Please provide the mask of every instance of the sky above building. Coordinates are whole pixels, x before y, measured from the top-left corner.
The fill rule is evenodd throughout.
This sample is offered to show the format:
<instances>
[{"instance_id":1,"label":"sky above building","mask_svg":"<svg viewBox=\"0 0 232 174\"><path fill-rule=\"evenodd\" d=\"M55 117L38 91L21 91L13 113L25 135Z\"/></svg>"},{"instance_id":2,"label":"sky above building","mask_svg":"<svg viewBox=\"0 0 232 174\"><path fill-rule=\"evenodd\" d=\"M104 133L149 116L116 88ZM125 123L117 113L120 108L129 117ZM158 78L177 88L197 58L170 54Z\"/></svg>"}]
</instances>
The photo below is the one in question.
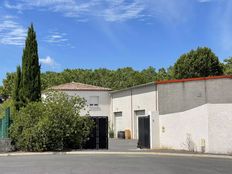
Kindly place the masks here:
<instances>
[{"instance_id":1,"label":"sky above building","mask_svg":"<svg viewBox=\"0 0 232 174\"><path fill-rule=\"evenodd\" d=\"M174 64L176 60L180 55L200 46L205 46L212 49L221 61L228 57L232 56L232 0L33 0L0 0L0 85L7 72L12 72L16 70L16 66L20 64L26 35L28 26L33 23L36 31L39 48L39 54L42 71L61 71L67 68L104 68L115 69L130 66L139 71L151 65L157 69L163 67L167 67Z\"/></svg>"}]
</instances>

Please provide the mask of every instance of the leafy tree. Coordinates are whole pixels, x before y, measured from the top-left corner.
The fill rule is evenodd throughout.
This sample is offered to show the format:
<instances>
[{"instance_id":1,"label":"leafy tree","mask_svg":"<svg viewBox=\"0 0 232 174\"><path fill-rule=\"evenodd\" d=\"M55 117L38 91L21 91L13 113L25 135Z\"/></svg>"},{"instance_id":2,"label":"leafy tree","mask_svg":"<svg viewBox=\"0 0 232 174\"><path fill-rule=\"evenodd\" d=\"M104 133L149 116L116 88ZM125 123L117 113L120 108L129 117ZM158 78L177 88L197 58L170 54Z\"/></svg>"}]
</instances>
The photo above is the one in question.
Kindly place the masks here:
<instances>
[{"instance_id":1,"label":"leafy tree","mask_svg":"<svg viewBox=\"0 0 232 174\"><path fill-rule=\"evenodd\" d=\"M200 77L204 77L222 75L223 73L223 68L220 63L218 58L209 48L205 47L199 47L195 50L192 50L189 52L180 56L180 57L175 64L173 69L174 73L174 77L178 79L187 78Z\"/></svg>"},{"instance_id":2,"label":"leafy tree","mask_svg":"<svg viewBox=\"0 0 232 174\"><path fill-rule=\"evenodd\" d=\"M4 92L3 89L4 89L3 86L0 86L0 97L2 97Z\"/></svg>"},{"instance_id":3,"label":"leafy tree","mask_svg":"<svg viewBox=\"0 0 232 174\"><path fill-rule=\"evenodd\" d=\"M104 68L94 69L96 70L88 69L66 69L62 72L56 73L58 72L46 72L41 74L41 86L42 90L48 89L50 87L61 84L66 83L72 82L73 81L88 84L111 88L112 90L116 90L126 88L133 86L151 82L157 80L161 80L170 79L173 77L172 72L172 68L164 69L157 71L154 67L149 67L141 71L137 71L130 67L121 68L114 70ZM8 85L9 92L12 89ZM6 81L9 81L8 76Z\"/></svg>"},{"instance_id":4,"label":"leafy tree","mask_svg":"<svg viewBox=\"0 0 232 174\"><path fill-rule=\"evenodd\" d=\"M31 151L42 151L61 150L73 148L81 148L84 143L88 140L88 137L94 125L93 121L90 120L89 117L83 116L80 115L80 110L85 107L85 100L79 97L71 97L66 94L57 92L48 92L43 102L32 102L28 103L26 107L22 108L19 112L17 112L13 119L13 123L10 128L10 136L12 139L15 146L18 150Z\"/></svg>"},{"instance_id":5,"label":"leafy tree","mask_svg":"<svg viewBox=\"0 0 232 174\"><path fill-rule=\"evenodd\" d=\"M224 68L224 74L227 75L232 75L232 57L229 58L224 60L224 66L223 64Z\"/></svg>"},{"instance_id":6,"label":"leafy tree","mask_svg":"<svg viewBox=\"0 0 232 174\"><path fill-rule=\"evenodd\" d=\"M13 100L11 99L7 99L7 100L3 102L0 106L0 118L5 114L5 110L8 108L12 109L11 110L11 114L14 114L15 112L15 110L13 104Z\"/></svg>"},{"instance_id":7,"label":"leafy tree","mask_svg":"<svg viewBox=\"0 0 232 174\"><path fill-rule=\"evenodd\" d=\"M22 62L22 86L21 91L22 95L22 100L24 104L25 105L30 102L35 101L39 101L41 97L41 91L40 72L40 67L39 63L37 43L36 36L33 25L31 25L28 30L27 36L25 44L25 47L23 51Z\"/></svg>"},{"instance_id":8,"label":"leafy tree","mask_svg":"<svg viewBox=\"0 0 232 174\"><path fill-rule=\"evenodd\" d=\"M16 73L8 73L7 72L6 77L3 81L3 86L1 90L0 95L2 95L2 96L5 100L10 97L12 96L14 87L14 83L16 75Z\"/></svg>"},{"instance_id":9,"label":"leafy tree","mask_svg":"<svg viewBox=\"0 0 232 174\"><path fill-rule=\"evenodd\" d=\"M156 80L160 81L163 80L168 80L169 78L169 76L165 68L163 68L159 69L159 71L157 73Z\"/></svg>"},{"instance_id":10,"label":"leafy tree","mask_svg":"<svg viewBox=\"0 0 232 174\"><path fill-rule=\"evenodd\" d=\"M19 66L18 65L17 69L15 82L14 89L13 97L15 109L18 111L22 105L21 96L20 98L21 93L20 95L21 89L21 67Z\"/></svg>"},{"instance_id":11,"label":"leafy tree","mask_svg":"<svg viewBox=\"0 0 232 174\"><path fill-rule=\"evenodd\" d=\"M150 66L148 68L141 71L142 78L143 78L145 83L151 81L149 82L154 81L155 81L157 76L157 73L155 68Z\"/></svg>"}]
</instances>

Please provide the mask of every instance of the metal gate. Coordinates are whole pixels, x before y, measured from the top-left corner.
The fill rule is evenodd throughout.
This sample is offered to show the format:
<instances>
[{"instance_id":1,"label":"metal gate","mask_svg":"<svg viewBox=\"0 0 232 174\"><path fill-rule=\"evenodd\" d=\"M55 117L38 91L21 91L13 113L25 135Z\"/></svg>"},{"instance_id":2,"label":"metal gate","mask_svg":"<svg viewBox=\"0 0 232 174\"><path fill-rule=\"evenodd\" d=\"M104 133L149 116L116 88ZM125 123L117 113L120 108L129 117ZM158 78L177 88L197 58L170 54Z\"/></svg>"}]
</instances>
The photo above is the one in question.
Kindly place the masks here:
<instances>
[{"instance_id":1,"label":"metal gate","mask_svg":"<svg viewBox=\"0 0 232 174\"><path fill-rule=\"evenodd\" d=\"M89 140L85 143L84 148L87 149L108 149L108 117L89 117L94 121L95 125L95 126L91 133L89 137Z\"/></svg>"},{"instance_id":2,"label":"metal gate","mask_svg":"<svg viewBox=\"0 0 232 174\"><path fill-rule=\"evenodd\" d=\"M150 148L150 116L146 116L142 117L138 117L138 131L139 135L138 146L140 148Z\"/></svg>"},{"instance_id":3,"label":"metal gate","mask_svg":"<svg viewBox=\"0 0 232 174\"><path fill-rule=\"evenodd\" d=\"M1 119L0 120L0 139L4 138L8 138L8 130L10 126L10 108L7 108L5 111L5 113Z\"/></svg>"}]
</instances>

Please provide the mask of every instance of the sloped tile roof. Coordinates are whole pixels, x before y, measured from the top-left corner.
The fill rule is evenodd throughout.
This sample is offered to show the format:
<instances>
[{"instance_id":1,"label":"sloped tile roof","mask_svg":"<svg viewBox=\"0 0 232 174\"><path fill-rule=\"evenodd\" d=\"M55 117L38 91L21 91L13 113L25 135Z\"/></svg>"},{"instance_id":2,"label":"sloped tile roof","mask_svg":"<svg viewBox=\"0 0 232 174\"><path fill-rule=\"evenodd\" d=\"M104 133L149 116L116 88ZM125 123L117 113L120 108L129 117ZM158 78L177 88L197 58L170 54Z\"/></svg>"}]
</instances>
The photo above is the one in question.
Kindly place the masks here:
<instances>
[{"instance_id":1,"label":"sloped tile roof","mask_svg":"<svg viewBox=\"0 0 232 174\"><path fill-rule=\"evenodd\" d=\"M70 83L63 84L56 86L50 88L50 89L62 91L111 91L111 89L110 88L106 88L92 85L84 84L82 83L72 82Z\"/></svg>"}]
</instances>

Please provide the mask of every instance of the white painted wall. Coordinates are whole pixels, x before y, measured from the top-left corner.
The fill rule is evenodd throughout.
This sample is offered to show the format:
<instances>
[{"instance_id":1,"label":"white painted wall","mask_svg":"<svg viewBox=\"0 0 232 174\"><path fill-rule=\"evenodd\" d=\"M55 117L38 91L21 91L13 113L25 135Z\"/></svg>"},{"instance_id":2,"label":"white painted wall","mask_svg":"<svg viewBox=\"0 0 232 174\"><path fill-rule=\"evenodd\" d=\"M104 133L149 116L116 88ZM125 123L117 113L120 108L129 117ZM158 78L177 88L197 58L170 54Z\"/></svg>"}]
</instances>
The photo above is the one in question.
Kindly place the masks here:
<instances>
[{"instance_id":1,"label":"white painted wall","mask_svg":"<svg viewBox=\"0 0 232 174\"><path fill-rule=\"evenodd\" d=\"M227 153L231 154L232 152L232 104L209 104L209 152L214 153Z\"/></svg>"},{"instance_id":2,"label":"white painted wall","mask_svg":"<svg viewBox=\"0 0 232 174\"><path fill-rule=\"evenodd\" d=\"M141 110L145 110L145 115L150 115L151 112L156 112L156 93L156 88L155 84L151 84L149 85L141 86L139 87L121 91L114 93L111 94L112 98L112 116L113 120L115 120L114 115L115 112L122 112L124 130L127 129L131 130L132 136L135 139L137 139L137 117L135 113L135 111Z\"/></svg>"},{"instance_id":3,"label":"white painted wall","mask_svg":"<svg viewBox=\"0 0 232 174\"><path fill-rule=\"evenodd\" d=\"M155 149L160 148L160 134L159 119L159 113L157 112L151 112L149 113L150 117L150 147L151 149Z\"/></svg>"},{"instance_id":4,"label":"white painted wall","mask_svg":"<svg viewBox=\"0 0 232 174\"><path fill-rule=\"evenodd\" d=\"M216 153L232 153L232 138L231 134L232 130L232 78L223 78L221 79L211 79L207 80L183 82L158 85L159 107L159 111L160 115L159 119L160 125L160 147L165 148L189 150L188 145L188 138L190 135L193 148L196 151L201 151L201 147L205 144L205 152Z\"/></svg>"},{"instance_id":5,"label":"white painted wall","mask_svg":"<svg viewBox=\"0 0 232 174\"><path fill-rule=\"evenodd\" d=\"M206 151L208 151L208 107L207 105L203 105L196 108L192 109L182 112L175 113L163 115L160 115L159 119L160 123L160 148L181 149L188 150L201 151L201 140L204 139L206 147Z\"/></svg>"},{"instance_id":6,"label":"white painted wall","mask_svg":"<svg viewBox=\"0 0 232 174\"><path fill-rule=\"evenodd\" d=\"M79 96L86 99L87 101L87 105L89 104L90 97L93 96L99 96L99 106L97 107L93 107L87 106L87 107L86 110L81 112L81 114L85 114L85 113L89 112L90 116L110 116L110 99L111 101L110 95L108 91L63 91L66 93L71 96ZM109 119L110 121L110 118Z\"/></svg>"},{"instance_id":7,"label":"white painted wall","mask_svg":"<svg viewBox=\"0 0 232 174\"><path fill-rule=\"evenodd\" d=\"M126 129L132 130L131 129L131 91L121 91L123 92L112 94L111 93L112 99L112 111L111 115L113 122L113 128L115 132L115 135L117 135L116 129L116 122L114 114L116 112L122 112L122 117L123 125L121 125L121 128L125 130Z\"/></svg>"}]
</instances>

